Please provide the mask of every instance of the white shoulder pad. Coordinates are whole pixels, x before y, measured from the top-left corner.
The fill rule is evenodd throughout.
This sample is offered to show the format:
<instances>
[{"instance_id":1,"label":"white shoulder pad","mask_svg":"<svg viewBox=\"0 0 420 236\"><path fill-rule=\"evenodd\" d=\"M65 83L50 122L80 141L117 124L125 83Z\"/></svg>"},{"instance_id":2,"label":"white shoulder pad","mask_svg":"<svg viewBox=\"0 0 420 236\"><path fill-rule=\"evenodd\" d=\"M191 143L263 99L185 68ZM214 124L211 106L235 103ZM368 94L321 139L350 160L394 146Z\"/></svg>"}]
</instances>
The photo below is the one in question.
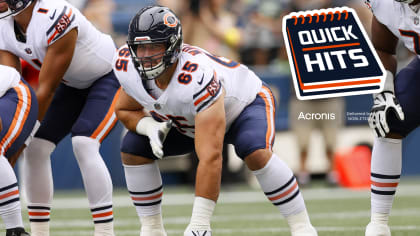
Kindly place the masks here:
<instances>
[{"instance_id":1,"label":"white shoulder pad","mask_svg":"<svg viewBox=\"0 0 420 236\"><path fill-rule=\"evenodd\" d=\"M139 75L132 62L131 56L127 45L122 45L117 51L114 56L112 63L113 69L115 74L121 85L124 89L129 95L133 96L133 87L138 86L138 83L141 83L140 75Z\"/></svg>"},{"instance_id":2,"label":"white shoulder pad","mask_svg":"<svg viewBox=\"0 0 420 236\"><path fill-rule=\"evenodd\" d=\"M18 71L14 68L8 66L0 65L0 97L1 97L10 89L14 87L19 85L20 80L21 76Z\"/></svg>"},{"instance_id":3,"label":"white shoulder pad","mask_svg":"<svg viewBox=\"0 0 420 236\"><path fill-rule=\"evenodd\" d=\"M393 22L394 21L398 20L400 12L400 11L396 8L402 4L398 3L393 0L369 0L372 12L379 22L389 27Z\"/></svg>"}]
</instances>

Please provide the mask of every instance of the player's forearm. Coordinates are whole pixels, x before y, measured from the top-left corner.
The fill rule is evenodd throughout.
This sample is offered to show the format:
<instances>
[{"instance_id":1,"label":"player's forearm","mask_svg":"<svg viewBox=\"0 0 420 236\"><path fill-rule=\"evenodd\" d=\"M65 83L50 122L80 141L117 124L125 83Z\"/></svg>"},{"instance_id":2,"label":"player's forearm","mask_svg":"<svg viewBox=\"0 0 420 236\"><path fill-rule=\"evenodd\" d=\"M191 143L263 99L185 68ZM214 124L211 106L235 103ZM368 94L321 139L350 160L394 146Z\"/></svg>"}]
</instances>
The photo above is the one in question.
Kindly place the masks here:
<instances>
[{"instance_id":1,"label":"player's forearm","mask_svg":"<svg viewBox=\"0 0 420 236\"><path fill-rule=\"evenodd\" d=\"M115 111L117 116L118 120L120 120L127 129L131 131L136 132L136 127L140 119L141 119L146 116L146 113L143 111L139 111L125 110L119 109Z\"/></svg>"},{"instance_id":2,"label":"player's forearm","mask_svg":"<svg viewBox=\"0 0 420 236\"><path fill-rule=\"evenodd\" d=\"M210 199L216 202L218 198L220 190L221 177L222 163L222 157L221 153L216 156L207 160L203 160L203 158L200 160L197 168L196 179L195 192L196 196L205 198Z\"/></svg>"},{"instance_id":3,"label":"player's forearm","mask_svg":"<svg viewBox=\"0 0 420 236\"><path fill-rule=\"evenodd\" d=\"M55 89L46 88L44 85L43 87L40 83L40 86L36 92L38 103L39 108L38 109L38 120L41 121L42 121L44 117L53 98L55 91Z\"/></svg>"},{"instance_id":4,"label":"player's forearm","mask_svg":"<svg viewBox=\"0 0 420 236\"><path fill-rule=\"evenodd\" d=\"M21 72L21 66L19 58L11 53L7 51L0 50L0 64L3 65L9 66L14 68L18 71Z\"/></svg>"},{"instance_id":5,"label":"player's forearm","mask_svg":"<svg viewBox=\"0 0 420 236\"><path fill-rule=\"evenodd\" d=\"M395 76L397 65L397 61L395 55L391 54L390 53L379 50L377 50L378 55L380 58L383 65L385 69L391 71Z\"/></svg>"},{"instance_id":6,"label":"player's forearm","mask_svg":"<svg viewBox=\"0 0 420 236\"><path fill-rule=\"evenodd\" d=\"M76 42L77 36L77 31L73 30L67 34L50 46L48 47L47 52L42 65L39 76L39 85L36 93L39 105L38 118L41 122L52 100L56 90L60 84L67 70L71 63Z\"/></svg>"}]
</instances>

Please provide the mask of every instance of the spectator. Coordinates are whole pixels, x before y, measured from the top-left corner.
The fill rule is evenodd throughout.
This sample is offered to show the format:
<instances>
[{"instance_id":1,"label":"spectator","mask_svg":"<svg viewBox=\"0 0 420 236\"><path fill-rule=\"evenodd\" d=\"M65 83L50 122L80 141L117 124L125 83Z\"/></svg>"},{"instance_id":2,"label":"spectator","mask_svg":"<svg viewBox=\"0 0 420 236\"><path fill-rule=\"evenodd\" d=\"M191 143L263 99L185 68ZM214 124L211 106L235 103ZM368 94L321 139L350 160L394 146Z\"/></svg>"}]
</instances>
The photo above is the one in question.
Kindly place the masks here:
<instances>
[{"instance_id":1,"label":"spectator","mask_svg":"<svg viewBox=\"0 0 420 236\"><path fill-rule=\"evenodd\" d=\"M184 43L195 45L212 52L216 55L223 55L233 60L239 60L238 52L238 48L241 43L241 32L236 26L237 19L235 15L225 10L226 0L214 0L202 1L196 2L192 2L194 7L199 10L183 17ZM199 7L196 6L197 2Z\"/></svg>"}]
</instances>

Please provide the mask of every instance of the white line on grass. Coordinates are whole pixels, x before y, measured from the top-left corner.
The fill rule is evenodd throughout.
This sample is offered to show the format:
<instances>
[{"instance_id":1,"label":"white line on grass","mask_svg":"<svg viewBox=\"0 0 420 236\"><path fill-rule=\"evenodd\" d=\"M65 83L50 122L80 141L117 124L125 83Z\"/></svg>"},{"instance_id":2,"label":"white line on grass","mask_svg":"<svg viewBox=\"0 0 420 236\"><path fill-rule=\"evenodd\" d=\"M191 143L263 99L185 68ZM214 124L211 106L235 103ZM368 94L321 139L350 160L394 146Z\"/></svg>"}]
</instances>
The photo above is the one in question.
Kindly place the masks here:
<instances>
[{"instance_id":1,"label":"white line on grass","mask_svg":"<svg viewBox=\"0 0 420 236\"><path fill-rule=\"evenodd\" d=\"M285 227L267 228L246 228L242 227L240 228L219 228L213 229L214 233L218 235L226 234L241 233L245 234L258 233L271 232L275 233L280 232L289 232L289 228ZM339 232L360 231L364 232L365 227L317 227L317 232ZM405 226L392 226L392 230L405 231L415 231L420 230L420 226L410 225ZM130 235L138 235L140 230L116 230L117 235L121 236ZM88 235L92 235L92 230L79 230L77 231L71 231L72 234L80 236ZM168 235L179 235L183 233L183 230L167 230ZM55 231L54 235L62 236L61 235L65 236L69 235L69 231Z\"/></svg>"},{"instance_id":2,"label":"white line on grass","mask_svg":"<svg viewBox=\"0 0 420 236\"><path fill-rule=\"evenodd\" d=\"M370 199L370 190L351 190L340 188L317 188L315 189L303 189L302 191L305 201L317 200L346 199ZM259 191L242 191L238 192L221 192L218 202L220 204L250 203L261 202L266 202L268 201L263 193ZM75 209L88 208L88 202L86 197L58 197L53 200L53 209ZM176 205L192 205L194 198L194 193L189 194L164 193L163 198L163 206ZM412 196L420 196L420 190L419 185L414 185L403 185L398 187L397 196L403 196L407 197ZM113 197L114 207L129 207L133 206L130 198L127 193L126 195L118 195Z\"/></svg>"}]
</instances>

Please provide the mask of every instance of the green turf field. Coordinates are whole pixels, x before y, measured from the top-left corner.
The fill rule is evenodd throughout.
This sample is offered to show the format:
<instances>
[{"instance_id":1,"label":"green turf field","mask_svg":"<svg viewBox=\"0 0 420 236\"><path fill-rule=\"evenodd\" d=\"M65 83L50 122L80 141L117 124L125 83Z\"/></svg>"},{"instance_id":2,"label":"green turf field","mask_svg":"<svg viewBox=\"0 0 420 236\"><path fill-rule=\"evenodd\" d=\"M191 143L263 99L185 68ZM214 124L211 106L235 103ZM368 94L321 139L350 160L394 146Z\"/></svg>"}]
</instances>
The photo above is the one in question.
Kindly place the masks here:
<instances>
[{"instance_id":1,"label":"green turf field","mask_svg":"<svg viewBox=\"0 0 420 236\"><path fill-rule=\"evenodd\" d=\"M234 236L250 235L255 236L278 235L290 235L285 221L274 206L269 203L261 192L244 186L237 187L223 187L212 223L213 235ZM344 235L351 236L364 235L364 228L369 220L369 212L370 194L368 190L358 191L353 191L337 188L326 188L321 185L316 187L306 188L302 190L313 224L318 230L320 236ZM51 218L51 236L72 235L93 235L93 225L91 221L91 217L84 194L79 192L58 192L55 197ZM420 235L420 180L415 181L405 181L400 184L390 220L393 236L403 236ZM165 226L169 235L181 235L189 221L193 196L192 189L176 189L167 187L165 191L163 201L163 211ZM139 235L139 222L134 208L125 190L119 190L114 193L114 210L116 235ZM28 221L25 211L25 222Z\"/></svg>"}]
</instances>

